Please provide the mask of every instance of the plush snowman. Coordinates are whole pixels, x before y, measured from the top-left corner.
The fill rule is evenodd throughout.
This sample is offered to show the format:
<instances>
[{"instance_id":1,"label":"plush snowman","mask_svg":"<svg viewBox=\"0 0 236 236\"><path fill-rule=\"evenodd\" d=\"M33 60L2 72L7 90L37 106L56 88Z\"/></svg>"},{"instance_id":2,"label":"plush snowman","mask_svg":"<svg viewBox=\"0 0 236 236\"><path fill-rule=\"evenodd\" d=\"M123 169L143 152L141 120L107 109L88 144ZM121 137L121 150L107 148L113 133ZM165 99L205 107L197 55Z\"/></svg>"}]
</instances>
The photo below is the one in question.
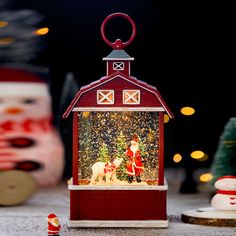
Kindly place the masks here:
<instances>
[{"instance_id":1,"label":"plush snowman","mask_svg":"<svg viewBox=\"0 0 236 236\"><path fill-rule=\"evenodd\" d=\"M215 182L215 187L217 190L217 194L212 198L211 203L212 207L217 210L232 211L236 211L236 176L224 176L220 178Z\"/></svg>"},{"instance_id":2,"label":"plush snowman","mask_svg":"<svg viewBox=\"0 0 236 236\"><path fill-rule=\"evenodd\" d=\"M12 68L0 68L0 170L23 170L33 175L36 179L39 185L44 186L56 185L62 178L64 167L64 148L59 134L52 123L51 98L48 84L40 77L33 73L18 69Z\"/></svg>"}]
</instances>

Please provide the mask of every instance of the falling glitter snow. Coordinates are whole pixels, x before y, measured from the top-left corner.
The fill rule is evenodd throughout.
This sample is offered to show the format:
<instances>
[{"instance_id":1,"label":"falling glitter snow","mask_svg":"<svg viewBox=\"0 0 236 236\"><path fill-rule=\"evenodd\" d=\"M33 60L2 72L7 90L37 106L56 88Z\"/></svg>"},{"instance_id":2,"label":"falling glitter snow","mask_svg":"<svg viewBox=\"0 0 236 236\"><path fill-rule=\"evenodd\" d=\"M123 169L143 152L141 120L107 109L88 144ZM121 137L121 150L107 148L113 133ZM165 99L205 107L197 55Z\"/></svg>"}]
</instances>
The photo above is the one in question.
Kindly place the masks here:
<instances>
[{"instance_id":1,"label":"falling glitter snow","mask_svg":"<svg viewBox=\"0 0 236 236\"><path fill-rule=\"evenodd\" d=\"M126 176L126 161L124 153L129 145L133 135L136 134L140 137L139 146L141 152L142 160L144 164L145 170L142 174L142 180L146 180L148 182L157 180L158 164L158 137L159 133L158 126L158 113L154 112L80 112L79 115L79 179L84 180L91 178L92 172L91 168L94 163L98 161L110 161L116 157L123 157L124 161L117 172L117 178L124 181Z\"/></svg>"}]
</instances>

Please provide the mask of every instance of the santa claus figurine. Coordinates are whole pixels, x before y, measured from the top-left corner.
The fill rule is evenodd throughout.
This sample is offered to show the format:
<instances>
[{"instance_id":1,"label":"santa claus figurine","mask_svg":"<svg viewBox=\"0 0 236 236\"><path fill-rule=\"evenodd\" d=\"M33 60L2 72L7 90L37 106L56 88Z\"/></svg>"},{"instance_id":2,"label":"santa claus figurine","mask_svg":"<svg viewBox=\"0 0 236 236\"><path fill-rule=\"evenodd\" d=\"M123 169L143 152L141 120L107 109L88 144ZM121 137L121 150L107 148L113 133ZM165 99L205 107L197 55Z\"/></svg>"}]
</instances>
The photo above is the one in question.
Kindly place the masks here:
<instances>
[{"instance_id":1,"label":"santa claus figurine","mask_svg":"<svg viewBox=\"0 0 236 236\"><path fill-rule=\"evenodd\" d=\"M59 222L58 217L53 213L51 214L49 214L48 217L48 227L47 232L48 230L48 235L55 235L53 236L59 235L59 232L61 228L61 226Z\"/></svg>"},{"instance_id":2,"label":"santa claus figurine","mask_svg":"<svg viewBox=\"0 0 236 236\"><path fill-rule=\"evenodd\" d=\"M215 181L215 186L217 190L217 194L212 198L211 203L212 207L217 210L232 211L236 211L236 176L225 176L218 178L216 182Z\"/></svg>"},{"instance_id":3,"label":"santa claus figurine","mask_svg":"<svg viewBox=\"0 0 236 236\"><path fill-rule=\"evenodd\" d=\"M53 116L51 106L51 97L49 91L49 85L39 76L32 72L21 69L4 67L0 67L0 170L22 170L34 176L40 186L49 186L57 184L62 178L64 167L64 148L59 133L53 125L51 121Z\"/></svg>"},{"instance_id":4,"label":"santa claus figurine","mask_svg":"<svg viewBox=\"0 0 236 236\"><path fill-rule=\"evenodd\" d=\"M139 136L136 134L134 134L130 145L125 153L125 154L127 157L127 166L126 164L127 169L128 179L128 183L132 183L134 179L134 175L136 177L136 181L139 183L141 182L141 178L140 176L143 171L144 171L144 167L142 161L142 159L139 147Z\"/></svg>"}]
</instances>

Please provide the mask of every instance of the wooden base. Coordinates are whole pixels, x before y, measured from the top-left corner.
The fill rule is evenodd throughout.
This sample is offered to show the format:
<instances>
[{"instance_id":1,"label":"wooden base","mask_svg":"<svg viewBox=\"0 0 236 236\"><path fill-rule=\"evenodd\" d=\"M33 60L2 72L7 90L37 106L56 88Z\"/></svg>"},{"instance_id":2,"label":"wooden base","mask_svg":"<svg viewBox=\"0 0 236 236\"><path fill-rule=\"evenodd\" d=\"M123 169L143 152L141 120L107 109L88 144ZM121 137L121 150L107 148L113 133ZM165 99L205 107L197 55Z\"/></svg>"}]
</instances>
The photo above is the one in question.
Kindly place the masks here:
<instances>
[{"instance_id":1,"label":"wooden base","mask_svg":"<svg viewBox=\"0 0 236 236\"><path fill-rule=\"evenodd\" d=\"M32 175L31 175L26 172L19 170L10 170L8 171L4 171L0 173L0 205L7 206L19 205L20 204L24 202L30 197L31 197L36 190L37 185L35 180Z\"/></svg>"},{"instance_id":2,"label":"wooden base","mask_svg":"<svg viewBox=\"0 0 236 236\"><path fill-rule=\"evenodd\" d=\"M215 210L214 208L208 207L210 208L201 208L196 210L192 210L186 211L181 214L181 218L183 222L193 224L203 225L212 226L232 227L236 227L236 211L225 211Z\"/></svg>"},{"instance_id":3,"label":"wooden base","mask_svg":"<svg viewBox=\"0 0 236 236\"><path fill-rule=\"evenodd\" d=\"M68 223L68 227L111 227L115 227L119 228L120 227L139 228L167 228L168 226L168 220L155 220L135 221L131 221L133 220L127 221L96 221L82 220L78 221L74 220L69 220Z\"/></svg>"}]
</instances>

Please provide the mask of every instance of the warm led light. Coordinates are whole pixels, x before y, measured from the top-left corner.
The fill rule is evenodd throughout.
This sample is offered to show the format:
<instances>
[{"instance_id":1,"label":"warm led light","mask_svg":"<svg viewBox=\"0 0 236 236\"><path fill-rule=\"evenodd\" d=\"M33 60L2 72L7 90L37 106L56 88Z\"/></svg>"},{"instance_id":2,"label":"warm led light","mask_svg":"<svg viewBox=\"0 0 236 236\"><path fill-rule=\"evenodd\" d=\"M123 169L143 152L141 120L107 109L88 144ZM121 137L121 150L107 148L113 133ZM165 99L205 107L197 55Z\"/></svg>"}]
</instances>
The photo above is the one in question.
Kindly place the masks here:
<instances>
[{"instance_id":1,"label":"warm led light","mask_svg":"<svg viewBox=\"0 0 236 236\"><path fill-rule=\"evenodd\" d=\"M212 180L213 176L211 173L205 173L201 175L199 179L200 179L201 182L208 182Z\"/></svg>"},{"instance_id":2,"label":"warm led light","mask_svg":"<svg viewBox=\"0 0 236 236\"><path fill-rule=\"evenodd\" d=\"M7 38L0 38L0 45L4 45L9 44L15 41L15 39L10 37L5 37Z\"/></svg>"},{"instance_id":3,"label":"warm led light","mask_svg":"<svg viewBox=\"0 0 236 236\"><path fill-rule=\"evenodd\" d=\"M5 21L0 21L0 27L4 27L8 25L9 23Z\"/></svg>"},{"instance_id":4,"label":"warm led light","mask_svg":"<svg viewBox=\"0 0 236 236\"><path fill-rule=\"evenodd\" d=\"M168 123L170 118L169 117L167 114L164 114L164 123Z\"/></svg>"},{"instance_id":5,"label":"warm led light","mask_svg":"<svg viewBox=\"0 0 236 236\"><path fill-rule=\"evenodd\" d=\"M86 119L87 118L89 117L90 112L82 112L82 117Z\"/></svg>"},{"instance_id":6,"label":"warm led light","mask_svg":"<svg viewBox=\"0 0 236 236\"><path fill-rule=\"evenodd\" d=\"M173 157L173 161L176 163L178 163L182 160L182 156L181 155L177 153L177 155L176 153Z\"/></svg>"},{"instance_id":7,"label":"warm led light","mask_svg":"<svg viewBox=\"0 0 236 236\"><path fill-rule=\"evenodd\" d=\"M43 28L41 28L35 31L35 34L38 35L45 35L49 32L49 28L45 27Z\"/></svg>"},{"instance_id":8,"label":"warm led light","mask_svg":"<svg viewBox=\"0 0 236 236\"><path fill-rule=\"evenodd\" d=\"M205 153L199 150L195 150L197 151L193 151L190 155L191 157L195 159L199 159L203 158L205 154L203 154Z\"/></svg>"},{"instance_id":9,"label":"warm led light","mask_svg":"<svg viewBox=\"0 0 236 236\"><path fill-rule=\"evenodd\" d=\"M183 115L190 116L194 114L195 113L195 109L191 107L182 107L184 108L180 108L182 109L180 110Z\"/></svg>"}]
</instances>

